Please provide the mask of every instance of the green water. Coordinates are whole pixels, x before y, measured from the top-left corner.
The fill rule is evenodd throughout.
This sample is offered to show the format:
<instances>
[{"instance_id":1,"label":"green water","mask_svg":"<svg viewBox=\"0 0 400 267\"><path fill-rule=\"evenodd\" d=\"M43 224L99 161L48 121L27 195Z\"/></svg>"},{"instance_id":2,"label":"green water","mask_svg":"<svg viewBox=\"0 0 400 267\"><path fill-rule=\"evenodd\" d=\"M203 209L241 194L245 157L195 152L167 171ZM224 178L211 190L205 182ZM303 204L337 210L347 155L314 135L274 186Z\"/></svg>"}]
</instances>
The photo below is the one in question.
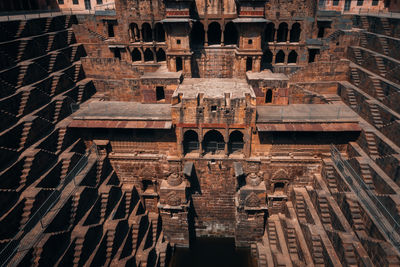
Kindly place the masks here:
<instances>
[{"instance_id":1,"label":"green water","mask_svg":"<svg viewBox=\"0 0 400 267\"><path fill-rule=\"evenodd\" d=\"M170 262L169 267L256 267L256 262L251 256L250 249L236 248L235 247L233 238L198 238L191 247L190 249L184 248L176 248Z\"/></svg>"}]
</instances>

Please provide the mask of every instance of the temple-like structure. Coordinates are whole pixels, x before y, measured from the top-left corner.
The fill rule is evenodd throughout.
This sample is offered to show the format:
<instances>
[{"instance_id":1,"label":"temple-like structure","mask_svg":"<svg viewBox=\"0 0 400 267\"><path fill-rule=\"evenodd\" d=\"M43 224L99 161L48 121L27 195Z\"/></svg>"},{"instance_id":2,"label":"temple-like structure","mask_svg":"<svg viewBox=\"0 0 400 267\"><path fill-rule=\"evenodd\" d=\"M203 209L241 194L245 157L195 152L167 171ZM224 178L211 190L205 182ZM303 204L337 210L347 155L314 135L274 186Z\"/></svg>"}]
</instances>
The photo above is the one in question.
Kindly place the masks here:
<instances>
[{"instance_id":1,"label":"temple-like structure","mask_svg":"<svg viewBox=\"0 0 400 267\"><path fill-rule=\"evenodd\" d=\"M21 1L11 3L0 1L0 24L0 199L0 265L23 266L174 266L175 249L192 247L198 237L233 238L235 246L249 249L255 266L400 266L400 20L399 5L396 1L230 0L133 0L97 1L70 0L46 1ZM22 15L20 10L32 10Z\"/></svg>"}]
</instances>

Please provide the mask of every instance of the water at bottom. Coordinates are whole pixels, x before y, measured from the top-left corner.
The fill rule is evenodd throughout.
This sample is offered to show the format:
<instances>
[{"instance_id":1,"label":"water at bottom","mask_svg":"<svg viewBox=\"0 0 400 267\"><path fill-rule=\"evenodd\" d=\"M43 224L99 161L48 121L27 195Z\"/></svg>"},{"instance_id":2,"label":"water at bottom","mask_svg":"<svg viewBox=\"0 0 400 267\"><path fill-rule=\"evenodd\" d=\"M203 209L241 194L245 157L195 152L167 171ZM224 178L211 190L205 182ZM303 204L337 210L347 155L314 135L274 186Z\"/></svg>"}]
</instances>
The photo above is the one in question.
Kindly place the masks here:
<instances>
[{"instance_id":1,"label":"water at bottom","mask_svg":"<svg viewBox=\"0 0 400 267\"><path fill-rule=\"evenodd\" d=\"M191 248L176 248L170 262L169 267L256 267L256 262L251 256L250 249L239 248L235 248L234 242L234 238L197 238Z\"/></svg>"}]
</instances>

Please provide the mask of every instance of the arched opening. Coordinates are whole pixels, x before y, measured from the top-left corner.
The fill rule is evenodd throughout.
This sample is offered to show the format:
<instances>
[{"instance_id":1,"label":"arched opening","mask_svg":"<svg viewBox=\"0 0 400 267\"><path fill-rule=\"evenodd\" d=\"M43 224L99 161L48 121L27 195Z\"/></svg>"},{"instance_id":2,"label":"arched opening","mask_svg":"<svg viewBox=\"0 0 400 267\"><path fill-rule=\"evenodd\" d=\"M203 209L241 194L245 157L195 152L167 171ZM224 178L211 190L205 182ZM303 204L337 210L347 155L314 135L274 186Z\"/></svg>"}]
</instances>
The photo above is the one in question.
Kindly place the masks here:
<instances>
[{"instance_id":1,"label":"arched opening","mask_svg":"<svg viewBox=\"0 0 400 267\"><path fill-rule=\"evenodd\" d=\"M272 96L273 98L272 90L270 89L268 89L266 93L265 99L265 103L272 103Z\"/></svg>"},{"instance_id":2,"label":"arched opening","mask_svg":"<svg viewBox=\"0 0 400 267\"><path fill-rule=\"evenodd\" d=\"M202 47L204 44L204 35L205 37L204 27L202 23L198 21L196 21L193 26L192 29L190 36L191 43L191 47Z\"/></svg>"},{"instance_id":3,"label":"arched opening","mask_svg":"<svg viewBox=\"0 0 400 267\"><path fill-rule=\"evenodd\" d=\"M152 31L151 27L149 23L144 23L142 26L142 37L144 42L151 42L152 40Z\"/></svg>"},{"instance_id":4,"label":"arched opening","mask_svg":"<svg viewBox=\"0 0 400 267\"><path fill-rule=\"evenodd\" d=\"M224 32L224 43L227 45L237 45L238 41L238 33L236 28L233 22L230 22L226 24Z\"/></svg>"},{"instance_id":5,"label":"arched opening","mask_svg":"<svg viewBox=\"0 0 400 267\"><path fill-rule=\"evenodd\" d=\"M183 142L184 153L188 153L193 151L197 151L199 148L198 134L195 131L191 130L187 130L184 135Z\"/></svg>"},{"instance_id":6,"label":"arched opening","mask_svg":"<svg viewBox=\"0 0 400 267\"><path fill-rule=\"evenodd\" d=\"M133 62L137 61L141 61L142 57L141 59L141 54L138 48L134 48L134 49L131 54L132 60Z\"/></svg>"},{"instance_id":7,"label":"arched opening","mask_svg":"<svg viewBox=\"0 0 400 267\"><path fill-rule=\"evenodd\" d=\"M274 41L275 33L275 25L272 23L268 23L266 28L265 31L265 41L268 42L272 42Z\"/></svg>"},{"instance_id":8,"label":"arched opening","mask_svg":"<svg viewBox=\"0 0 400 267\"><path fill-rule=\"evenodd\" d=\"M289 53L288 58L288 63L297 63L297 58L298 56L295 50L293 50Z\"/></svg>"},{"instance_id":9,"label":"arched opening","mask_svg":"<svg viewBox=\"0 0 400 267\"><path fill-rule=\"evenodd\" d=\"M154 57L153 53L150 48L147 48L144 53L144 60L145 62L150 61L154 61Z\"/></svg>"},{"instance_id":10,"label":"arched opening","mask_svg":"<svg viewBox=\"0 0 400 267\"><path fill-rule=\"evenodd\" d=\"M183 69L182 58L180 57L176 57L176 70L177 72L182 70Z\"/></svg>"},{"instance_id":11,"label":"arched opening","mask_svg":"<svg viewBox=\"0 0 400 267\"><path fill-rule=\"evenodd\" d=\"M208 44L211 45L220 44L221 42L221 29L219 23L215 22L214 22L210 24L208 28Z\"/></svg>"},{"instance_id":12,"label":"arched opening","mask_svg":"<svg viewBox=\"0 0 400 267\"><path fill-rule=\"evenodd\" d=\"M272 53L270 50L266 50L263 54L262 58L261 59L261 70L267 69L271 69L272 67L273 54Z\"/></svg>"},{"instance_id":13,"label":"arched opening","mask_svg":"<svg viewBox=\"0 0 400 267\"><path fill-rule=\"evenodd\" d=\"M217 151L219 151L224 150L225 146L224 138L223 137L221 133L215 130L210 130L212 131L207 132L205 136L204 135L203 145L205 152L210 152L214 153Z\"/></svg>"},{"instance_id":14,"label":"arched opening","mask_svg":"<svg viewBox=\"0 0 400 267\"><path fill-rule=\"evenodd\" d=\"M155 41L160 42L165 42L165 32L163 28L163 25L160 23L156 23L155 26Z\"/></svg>"},{"instance_id":15,"label":"arched opening","mask_svg":"<svg viewBox=\"0 0 400 267\"><path fill-rule=\"evenodd\" d=\"M140 40L140 34L138 26L136 23L132 23L131 22L129 31L130 41L133 42L139 42Z\"/></svg>"},{"instance_id":16,"label":"arched opening","mask_svg":"<svg viewBox=\"0 0 400 267\"><path fill-rule=\"evenodd\" d=\"M287 23L284 22L280 24L278 29L277 36L277 42L285 42L287 41L288 27Z\"/></svg>"},{"instance_id":17,"label":"arched opening","mask_svg":"<svg viewBox=\"0 0 400 267\"><path fill-rule=\"evenodd\" d=\"M243 133L239 131L234 131L230 134L229 138L229 142L228 144L229 152L232 153L238 151L242 151L244 146L243 135Z\"/></svg>"},{"instance_id":18,"label":"arched opening","mask_svg":"<svg viewBox=\"0 0 400 267\"><path fill-rule=\"evenodd\" d=\"M161 48L156 52L156 56L157 62L161 62L166 61L166 55L163 49Z\"/></svg>"},{"instance_id":19,"label":"arched opening","mask_svg":"<svg viewBox=\"0 0 400 267\"><path fill-rule=\"evenodd\" d=\"M274 191L272 192L277 193L283 194L284 192L285 187L285 183L281 182L276 182L274 185Z\"/></svg>"},{"instance_id":20,"label":"arched opening","mask_svg":"<svg viewBox=\"0 0 400 267\"><path fill-rule=\"evenodd\" d=\"M285 57L285 53L281 50L280 49L276 55L276 58L275 63L284 63Z\"/></svg>"},{"instance_id":21,"label":"arched opening","mask_svg":"<svg viewBox=\"0 0 400 267\"><path fill-rule=\"evenodd\" d=\"M292 26L292 28L290 32L290 42L299 42L300 39L301 27L299 23L294 23Z\"/></svg>"},{"instance_id":22,"label":"arched opening","mask_svg":"<svg viewBox=\"0 0 400 267\"><path fill-rule=\"evenodd\" d=\"M163 86L157 86L156 89L156 100L158 101L163 100L165 99L165 95L164 88Z\"/></svg>"},{"instance_id":23,"label":"arched opening","mask_svg":"<svg viewBox=\"0 0 400 267\"><path fill-rule=\"evenodd\" d=\"M248 71L252 71L252 57L247 57L246 62L246 72Z\"/></svg>"}]
</instances>

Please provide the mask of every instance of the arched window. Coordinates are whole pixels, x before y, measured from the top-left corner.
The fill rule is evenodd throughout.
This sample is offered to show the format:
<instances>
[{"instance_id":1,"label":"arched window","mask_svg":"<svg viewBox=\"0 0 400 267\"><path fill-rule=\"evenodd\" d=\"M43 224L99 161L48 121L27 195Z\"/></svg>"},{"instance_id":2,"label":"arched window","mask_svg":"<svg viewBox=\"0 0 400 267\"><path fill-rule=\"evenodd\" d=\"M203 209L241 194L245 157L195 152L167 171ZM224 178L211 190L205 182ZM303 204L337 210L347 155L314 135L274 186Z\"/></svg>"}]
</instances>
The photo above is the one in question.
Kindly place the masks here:
<instances>
[{"instance_id":1,"label":"arched window","mask_svg":"<svg viewBox=\"0 0 400 267\"><path fill-rule=\"evenodd\" d=\"M190 36L191 46L192 48L197 47L202 47L204 44L204 35L205 37L204 27L202 23L198 21L196 21L193 26L192 29Z\"/></svg>"},{"instance_id":2,"label":"arched window","mask_svg":"<svg viewBox=\"0 0 400 267\"><path fill-rule=\"evenodd\" d=\"M177 72L182 70L183 69L182 58L180 57L176 57L176 70Z\"/></svg>"},{"instance_id":3,"label":"arched window","mask_svg":"<svg viewBox=\"0 0 400 267\"><path fill-rule=\"evenodd\" d=\"M224 43L227 45L237 45L238 41L238 35L237 30L233 22L230 22L225 25L224 36Z\"/></svg>"},{"instance_id":4,"label":"arched window","mask_svg":"<svg viewBox=\"0 0 400 267\"><path fill-rule=\"evenodd\" d=\"M268 23L266 28L265 31L265 41L268 42L272 42L274 41L275 33L275 25L272 23Z\"/></svg>"},{"instance_id":5,"label":"arched window","mask_svg":"<svg viewBox=\"0 0 400 267\"><path fill-rule=\"evenodd\" d=\"M154 57L153 53L150 48L147 48L144 53L144 61L154 61Z\"/></svg>"},{"instance_id":6,"label":"arched window","mask_svg":"<svg viewBox=\"0 0 400 267\"><path fill-rule=\"evenodd\" d=\"M277 42L285 42L287 41L288 27L287 23L284 22L280 24L278 29L277 36Z\"/></svg>"},{"instance_id":7,"label":"arched window","mask_svg":"<svg viewBox=\"0 0 400 267\"><path fill-rule=\"evenodd\" d=\"M234 131L230 134L229 139L228 147L231 154L232 153L236 151L240 151L243 150L244 143L243 138L243 133L239 131Z\"/></svg>"},{"instance_id":8,"label":"arched window","mask_svg":"<svg viewBox=\"0 0 400 267\"><path fill-rule=\"evenodd\" d=\"M198 134L195 131L191 130L187 130L184 135L183 142L184 153L189 153L189 152L198 150L199 148Z\"/></svg>"},{"instance_id":9,"label":"arched window","mask_svg":"<svg viewBox=\"0 0 400 267\"><path fill-rule=\"evenodd\" d=\"M157 62L161 62L166 61L166 55L163 49L161 47L156 53Z\"/></svg>"},{"instance_id":10,"label":"arched window","mask_svg":"<svg viewBox=\"0 0 400 267\"><path fill-rule=\"evenodd\" d=\"M246 62L246 72L248 71L252 71L252 57L247 57Z\"/></svg>"},{"instance_id":11,"label":"arched window","mask_svg":"<svg viewBox=\"0 0 400 267\"><path fill-rule=\"evenodd\" d=\"M267 69L271 69L272 67L273 54L272 53L270 50L266 50L263 54L262 58L261 59L261 70Z\"/></svg>"},{"instance_id":12,"label":"arched window","mask_svg":"<svg viewBox=\"0 0 400 267\"><path fill-rule=\"evenodd\" d=\"M273 98L272 90L270 89L268 89L266 93L265 99L265 103L272 103L272 96Z\"/></svg>"},{"instance_id":13,"label":"arched window","mask_svg":"<svg viewBox=\"0 0 400 267\"><path fill-rule=\"evenodd\" d=\"M219 150L224 150L225 146L224 138L223 137L221 133L215 130L210 130L212 131L207 132L205 136L204 135L203 146L205 152L215 152Z\"/></svg>"},{"instance_id":14,"label":"arched window","mask_svg":"<svg viewBox=\"0 0 400 267\"><path fill-rule=\"evenodd\" d=\"M292 43L300 41L300 34L301 32L300 23L295 22L297 23L293 24L292 29L290 31L290 42Z\"/></svg>"},{"instance_id":15,"label":"arched window","mask_svg":"<svg viewBox=\"0 0 400 267\"><path fill-rule=\"evenodd\" d=\"M208 41L209 45L221 44L221 28L219 24L220 23L214 22L210 24L208 28Z\"/></svg>"},{"instance_id":16,"label":"arched window","mask_svg":"<svg viewBox=\"0 0 400 267\"><path fill-rule=\"evenodd\" d=\"M288 58L288 63L297 63L297 58L298 56L295 50L293 50L289 53Z\"/></svg>"},{"instance_id":17,"label":"arched window","mask_svg":"<svg viewBox=\"0 0 400 267\"><path fill-rule=\"evenodd\" d=\"M276 55L276 58L275 63L284 63L285 59L285 53L281 50L280 49Z\"/></svg>"},{"instance_id":18,"label":"arched window","mask_svg":"<svg viewBox=\"0 0 400 267\"><path fill-rule=\"evenodd\" d=\"M300 39L301 27L299 23L294 23L292 26L292 28L290 32L290 42L299 42Z\"/></svg>"},{"instance_id":19,"label":"arched window","mask_svg":"<svg viewBox=\"0 0 400 267\"><path fill-rule=\"evenodd\" d=\"M136 48L132 51L131 55L132 59L133 62L137 61L141 61L142 57L141 59L141 54L138 48Z\"/></svg>"},{"instance_id":20,"label":"arched window","mask_svg":"<svg viewBox=\"0 0 400 267\"><path fill-rule=\"evenodd\" d=\"M142 33L143 41L146 42L151 42L152 40L152 31L151 27L149 23L144 23L142 26Z\"/></svg>"},{"instance_id":21,"label":"arched window","mask_svg":"<svg viewBox=\"0 0 400 267\"><path fill-rule=\"evenodd\" d=\"M155 26L155 38L156 40L154 41L161 42L165 42L165 32L162 24L160 23L156 23Z\"/></svg>"},{"instance_id":22,"label":"arched window","mask_svg":"<svg viewBox=\"0 0 400 267\"><path fill-rule=\"evenodd\" d=\"M285 183L281 182L276 182L274 185L274 193L284 193L285 185Z\"/></svg>"},{"instance_id":23,"label":"arched window","mask_svg":"<svg viewBox=\"0 0 400 267\"><path fill-rule=\"evenodd\" d=\"M129 31L130 41L132 42L136 42L140 41L140 34L138 26L136 23L132 23L131 22Z\"/></svg>"}]
</instances>

